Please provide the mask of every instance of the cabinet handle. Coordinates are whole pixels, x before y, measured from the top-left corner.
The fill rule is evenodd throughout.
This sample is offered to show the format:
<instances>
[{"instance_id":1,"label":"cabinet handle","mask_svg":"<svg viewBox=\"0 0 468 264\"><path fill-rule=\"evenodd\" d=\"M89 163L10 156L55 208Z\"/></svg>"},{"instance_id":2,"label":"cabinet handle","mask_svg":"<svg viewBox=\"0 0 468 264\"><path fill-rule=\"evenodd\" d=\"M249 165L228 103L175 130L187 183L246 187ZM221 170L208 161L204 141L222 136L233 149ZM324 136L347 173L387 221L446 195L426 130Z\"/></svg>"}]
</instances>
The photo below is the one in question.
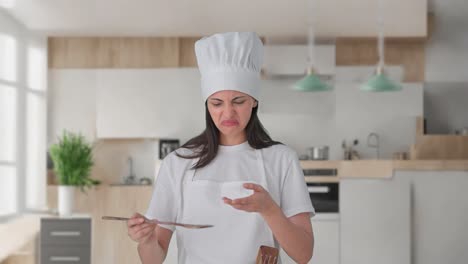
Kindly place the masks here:
<instances>
[{"instance_id":1,"label":"cabinet handle","mask_svg":"<svg viewBox=\"0 0 468 264\"><path fill-rule=\"evenodd\" d=\"M80 261L80 257L74 256L51 256L50 259L50 261L59 262L78 262Z\"/></svg>"},{"instance_id":2,"label":"cabinet handle","mask_svg":"<svg viewBox=\"0 0 468 264\"><path fill-rule=\"evenodd\" d=\"M309 193L328 193L330 190L331 189L327 186L308 186L307 188Z\"/></svg>"},{"instance_id":3,"label":"cabinet handle","mask_svg":"<svg viewBox=\"0 0 468 264\"><path fill-rule=\"evenodd\" d=\"M81 232L77 231L51 231L50 234L52 236L80 236L81 234Z\"/></svg>"}]
</instances>

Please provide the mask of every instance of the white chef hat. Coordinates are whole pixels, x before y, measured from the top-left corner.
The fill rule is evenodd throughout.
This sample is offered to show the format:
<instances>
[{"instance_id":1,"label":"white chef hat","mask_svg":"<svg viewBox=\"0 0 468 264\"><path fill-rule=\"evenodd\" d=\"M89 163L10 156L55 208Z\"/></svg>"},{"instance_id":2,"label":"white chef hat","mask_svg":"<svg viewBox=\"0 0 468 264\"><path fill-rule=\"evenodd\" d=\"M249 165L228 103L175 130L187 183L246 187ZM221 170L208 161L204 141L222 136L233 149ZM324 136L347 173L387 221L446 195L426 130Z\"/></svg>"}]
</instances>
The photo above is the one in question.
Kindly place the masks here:
<instances>
[{"instance_id":1,"label":"white chef hat","mask_svg":"<svg viewBox=\"0 0 468 264\"><path fill-rule=\"evenodd\" d=\"M219 33L208 37L204 37L195 43L195 51L199 68L201 75L201 85L203 100L206 101L208 97L216 92L223 90L236 90L247 94L258 100L260 89L260 71L263 61L263 45L258 35L254 32L228 32L226 33Z\"/></svg>"}]
</instances>

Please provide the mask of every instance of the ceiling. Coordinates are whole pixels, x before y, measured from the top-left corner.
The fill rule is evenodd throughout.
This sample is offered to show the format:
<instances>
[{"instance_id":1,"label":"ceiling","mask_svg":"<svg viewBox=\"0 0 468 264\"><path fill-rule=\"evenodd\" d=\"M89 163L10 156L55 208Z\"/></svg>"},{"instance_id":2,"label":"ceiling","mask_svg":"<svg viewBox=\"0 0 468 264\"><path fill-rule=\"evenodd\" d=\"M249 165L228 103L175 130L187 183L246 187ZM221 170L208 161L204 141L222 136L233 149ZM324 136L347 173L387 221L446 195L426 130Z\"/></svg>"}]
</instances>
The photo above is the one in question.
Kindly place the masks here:
<instances>
[{"instance_id":1,"label":"ceiling","mask_svg":"<svg viewBox=\"0 0 468 264\"><path fill-rule=\"evenodd\" d=\"M310 6L310 2L303 0L139 0L0 0L6 10L32 30L44 32L48 35L74 35L179 36L200 36L225 31L254 31L264 36L303 36L307 34L307 22L314 21L316 35L325 37L346 36L376 36L376 20L377 0L314 0L314 10ZM398 19L386 19L386 29L387 35L402 36L425 36L426 28L427 0L386 0L387 16L398 14Z\"/></svg>"}]
</instances>

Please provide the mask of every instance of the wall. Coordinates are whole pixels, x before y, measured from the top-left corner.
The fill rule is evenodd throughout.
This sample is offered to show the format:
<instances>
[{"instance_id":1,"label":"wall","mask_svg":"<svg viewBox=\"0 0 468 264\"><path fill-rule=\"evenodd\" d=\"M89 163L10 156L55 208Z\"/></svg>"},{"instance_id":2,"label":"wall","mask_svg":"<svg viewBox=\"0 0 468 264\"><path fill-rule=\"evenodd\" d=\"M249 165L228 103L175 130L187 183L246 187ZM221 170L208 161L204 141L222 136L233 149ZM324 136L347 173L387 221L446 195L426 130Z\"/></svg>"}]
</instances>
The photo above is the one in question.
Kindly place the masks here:
<instances>
[{"instance_id":1,"label":"wall","mask_svg":"<svg viewBox=\"0 0 468 264\"><path fill-rule=\"evenodd\" d=\"M431 8L434 13L435 24L434 31L426 46L426 82L468 82L467 67L468 69L468 48L467 50L468 38L467 30L468 22L468 18L466 15L468 12L468 3L464 0L431 0Z\"/></svg>"},{"instance_id":2,"label":"wall","mask_svg":"<svg viewBox=\"0 0 468 264\"><path fill-rule=\"evenodd\" d=\"M467 72L468 66L468 24L468 3L464 0L433 0L430 7L435 14L435 24L434 31L426 47L426 74L424 114L427 120L427 134L453 134L455 130L459 130L464 127L468 127L468 104L466 104L466 99L468 95L468 76Z\"/></svg>"},{"instance_id":3,"label":"wall","mask_svg":"<svg viewBox=\"0 0 468 264\"><path fill-rule=\"evenodd\" d=\"M300 154L305 154L309 146L330 145L330 159L342 159L341 143L343 139L359 139L360 143L357 148L363 158L374 158L374 150L367 147L366 142L367 135L371 132L379 132L381 140L381 158L391 158L393 151L408 151L410 143L414 143L415 117L422 114L422 84L404 84L405 88L402 92L374 94L358 91L359 83L372 73L373 67L345 67L337 72L335 90L324 93L298 93L289 89L295 80L264 80L262 85L259 117L272 137L290 146ZM51 85L49 111L50 116L48 142L52 143L57 135L64 128L80 131L91 140L95 140L96 98L96 78L94 70L55 70L50 70L50 81ZM153 160L157 155L157 141L127 140L99 140L100 150L96 152L97 165L94 172L95 176L109 182L118 181L128 170L126 159L131 153L140 153L136 163L140 169L137 176L141 177L153 171L154 165ZM195 127L176 130L173 136L184 142L201 131ZM199 98L195 98L184 107L192 109L200 104ZM164 87L165 83L158 83L158 87ZM167 102L168 109L172 103ZM150 157L141 154L146 152ZM136 76L140 76L136 70Z\"/></svg>"},{"instance_id":4,"label":"wall","mask_svg":"<svg viewBox=\"0 0 468 264\"><path fill-rule=\"evenodd\" d=\"M453 134L457 131L461 131L464 127L468 127L468 105L466 101L468 97L468 82L431 82L425 84L424 91L424 115L427 119L427 129L426 134Z\"/></svg>"}]
</instances>

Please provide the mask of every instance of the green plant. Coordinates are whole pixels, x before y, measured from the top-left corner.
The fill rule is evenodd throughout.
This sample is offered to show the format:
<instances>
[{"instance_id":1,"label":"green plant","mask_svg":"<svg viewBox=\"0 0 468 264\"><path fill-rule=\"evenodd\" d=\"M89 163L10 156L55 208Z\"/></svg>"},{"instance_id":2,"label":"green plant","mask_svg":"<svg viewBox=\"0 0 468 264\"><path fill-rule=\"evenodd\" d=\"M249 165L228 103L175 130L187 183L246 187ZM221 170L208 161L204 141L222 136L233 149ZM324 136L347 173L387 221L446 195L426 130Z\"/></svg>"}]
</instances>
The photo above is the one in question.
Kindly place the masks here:
<instances>
[{"instance_id":1,"label":"green plant","mask_svg":"<svg viewBox=\"0 0 468 264\"><path fill-rule=\"evenodd\" d=\"M77 134L63 130L63 136L59 138L58 143L52 145L49 150L51 158L54 164L54 170L58 178L59 185L67 185L80 187L83 192L85 187L90 187L94 185L100 184L100 181L89 178L93 164L92 147L81 134Z\"/></svg>"}]
</instances>

